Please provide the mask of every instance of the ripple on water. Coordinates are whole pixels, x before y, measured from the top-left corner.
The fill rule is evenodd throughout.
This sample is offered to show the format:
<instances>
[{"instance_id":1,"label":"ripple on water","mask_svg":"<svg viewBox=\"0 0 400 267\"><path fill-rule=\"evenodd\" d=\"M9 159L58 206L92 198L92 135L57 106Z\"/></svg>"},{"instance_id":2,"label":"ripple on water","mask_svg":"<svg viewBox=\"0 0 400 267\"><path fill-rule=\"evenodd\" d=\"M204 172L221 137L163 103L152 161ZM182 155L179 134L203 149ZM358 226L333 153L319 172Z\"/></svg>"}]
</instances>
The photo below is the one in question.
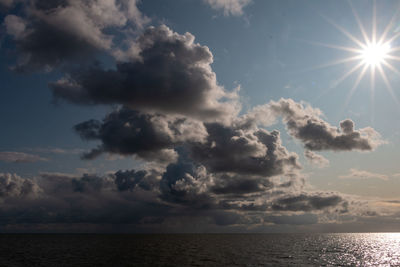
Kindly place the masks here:
<instances>
[{"instance_id":1,"label":"ripple on water","mask_svg":"<svg viewBox=\"0 0 400 267\"><path fill-rule=\"evenodd\" d=\"M267 266L292 265L303 266L312 265L345 266L400 266L400 234L384 233L360 234L211 234L145 235L0 235L0 266Z\"/></svg>"}]
</instances>

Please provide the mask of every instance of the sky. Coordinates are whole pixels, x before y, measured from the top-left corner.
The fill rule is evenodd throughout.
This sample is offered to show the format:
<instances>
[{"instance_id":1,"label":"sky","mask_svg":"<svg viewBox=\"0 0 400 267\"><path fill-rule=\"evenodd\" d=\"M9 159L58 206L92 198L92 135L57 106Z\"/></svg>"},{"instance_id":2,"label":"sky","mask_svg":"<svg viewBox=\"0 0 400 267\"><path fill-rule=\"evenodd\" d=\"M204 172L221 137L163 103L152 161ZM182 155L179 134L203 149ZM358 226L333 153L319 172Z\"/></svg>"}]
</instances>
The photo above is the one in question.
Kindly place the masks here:
<instances>
[{"instance_id":1,"label":"sky","mask_svg":"<svg viewBox=\"0 0 400 267\"><path fill-rule=\"evenodd\" d=\"M344 232L400 231L399 165L400 109L398 85L400 81L400 4L396 1L346 1L176 0L172 1L156 0L0 0L0 125L0 232Z\"/></svg>"}]
</instances>

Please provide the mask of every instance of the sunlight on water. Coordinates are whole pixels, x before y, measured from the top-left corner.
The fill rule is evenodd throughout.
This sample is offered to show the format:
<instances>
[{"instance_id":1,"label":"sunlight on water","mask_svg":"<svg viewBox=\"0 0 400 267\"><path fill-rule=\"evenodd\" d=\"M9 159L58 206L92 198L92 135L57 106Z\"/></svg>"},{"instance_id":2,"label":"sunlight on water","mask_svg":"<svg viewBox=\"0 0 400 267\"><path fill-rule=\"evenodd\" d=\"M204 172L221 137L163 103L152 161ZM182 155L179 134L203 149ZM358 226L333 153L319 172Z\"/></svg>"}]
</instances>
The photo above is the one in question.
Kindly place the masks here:
<instances>
[{"instance_id":1,"label":"sunlight on water","mask_svg":"<svg viewBox=\"0 0 400 267\"><path fill-rule=\"evenodd\" d=\"M367 233L365 234L332 234L330 241L326 240L320 244L324 245L320 254L321 259L328 264L340 264L364 266L400 266L400 233Z\"/></svg>"}]
</instances>

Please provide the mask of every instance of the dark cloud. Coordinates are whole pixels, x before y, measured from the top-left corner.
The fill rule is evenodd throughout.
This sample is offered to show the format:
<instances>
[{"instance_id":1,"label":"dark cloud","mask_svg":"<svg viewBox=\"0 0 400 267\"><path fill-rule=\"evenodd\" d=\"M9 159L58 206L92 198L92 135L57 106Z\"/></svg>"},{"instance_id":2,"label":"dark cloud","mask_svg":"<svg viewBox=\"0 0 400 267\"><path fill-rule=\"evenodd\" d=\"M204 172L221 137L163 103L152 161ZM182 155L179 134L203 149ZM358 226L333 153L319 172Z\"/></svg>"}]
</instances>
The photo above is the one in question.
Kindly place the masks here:
<instances>
[{"instance_id":1,"label":"dark cloud","mask_svg":"<svg viewBox=\"0 0 400 267\"><path fill-rule=\"evenodd\" d=\"M15 2L14 0L0 0L0 11L6 10L13 6Z\"/></svg>"},{"instance_id":2,"label":"dark cloud","mask_svg":"<svg viewBox=\"0 0 400 267\"><path fill-rule=\"evenodd\" d=\"M190 161L182 157L180 157L177 163L170 164L166 169L165 173L162 176L160 183L161 197L166 201L188 205L192 208L205 208L213 205L214 200L209 193L209 189L212 182L211 177L203 166Z\"/></svg>"},{"instance_id":3,"label":"dark cloud","mask_svg":"<svg viewBox=\"0 0 400 267\"><path fill-rule=\"evenodd\" d=\"M103 51L109 51L113 49L113 36L105 31L111 28L122 28L130 22L140 27L148 20L137 9L135 0L106 1L92 0L85 1L77 0L61 0L53 1L34 0L23 2L23 14L19 16L11 15L6 16L4 22L8 34L13 37L20 57L15 69L21 71L48 70L67 61L81 61L87 59L96 52ZM11 1L1 1L5 3L11 3Z\"/></svg>"},{"instance_id":4,"label":"dark cloud","mask_svg":"<svg viewBox=\"0 0 400 267\"><path fill-rule=\"evenodd\" d=\"M338 206L340 203L343 208L343 212L347 212L347 204L345 200L341 196L333 194L322 193L316 194L307 194L303 193L298 195L288 196L284 196L279 198L274 201L272 205L272 209L276 211L308 211L321 210Z\"/></svg>"},{"instance_id":5,"label":"dark cloud","mask_svg":"<svg viewBox=\"0 0 400 267\"><path fill-rule=\"evenodd\" d=\"M157 178L157 173L147 171L143 170L138 171L132 170L127 170L125 171L117 171L115 174L115 183L119 191L124 191L128 190L133 191L137 186L145 190L152 190L159 187L159 181Z\"/></svg>"},{"instance_id":6,"label":"dark cloud","mask_svg":"<svg viewBox=\"0 0 400 267\"><path fill-rule=\"evenodd\" d=\"M100 140L102 145L83 156L86 158L92 158L104 152L115 153L125 155L136 155L147 160L166 161L173 161L177 158L173 149L175 146L187 142L203 142L207 133L205 128L201 122L195 121L187 118L175 117L153 114L145 114L125 108L122 108L107 115L102 121L90 120L79 124L74 127L77 132L83 139L90 140Z\"/></svg>"},{"instance_id":7,"label":"dark cloud","mask_svg":"<svg viewBox=\"0 0 400 267\"><path fill-rule=\"evenodd\" d=\"M238 106L236 101L228 100L236 97L236 93L227 93L222 87L217 84L216 77L210 66L213 61L213 57L208 47L194 43L194 36L189 33L181 35L172 31L165 25L157 27L149 27L137 40L135 44L137 53L136 57L117 64L116 69L104 70L98 66L76 71L62 79L50 85L55 97L65 99L73 103L86 104L123 104L136 110L165 112L175 114L186 115L204 120L226 119L238 113Z\"/></svg>"},{"instance_id":8,"label":"dark cloud","mask_svg":"<svg viewBox=\"0 0 400 267\"><path fill-rule=\"evenodd\" d=\"M99 191L103 189L103 188L107 186L107 182L110 183L109 179L99 177L95 175L84 174L82 177L77 178L73 178L71 181L72 187L74 192L79 192L84 193L90 191Z\"/></svg>"},{"instance_id":9,"label":"dark cloud","mask_svg":"<svg viewBox=\"0 0 400 267\"><path fill-rule=\"evenodd\" d=\"M307 214L295 215L290 215L270 216L265 216L264 219L265 222L271 222L275 224L280 224L301 225L314 224L318 223L318 216L314 214L306 213Z\"/></svg>"},{"instance_id":10,"label":"dark cloud","mask_svg":"<svg viewBox=\"0 0 400 267\"><path fill-rule=\"evenodd\" d=\"M216 123L206 124L208 134L207 142L194 144L191 149L191 154L194 159L204 165L212 172L230 172L247 175L255 175L272 176L285 173L285 169L296 168L300 168L296 154L290 153L282 146L279 133L278 131L269 132L263 129L259 129L247 131L226 126Z\"/></svg>"},{"instance_id":11,"label":"dark cloud","mask_svg":"<svg viewBox=\"0 0 400 267\"><path fill-rule=\"evenodd\" d=\"M29 163L41 161L47 161L48 159L41 157L37 155L20 152L4 151L2 152L0 152L0 161L10 162L19 163Z\"/></svg>"},{"instance_id":12,"label":"dark cloud","mask_svg":"<svg viewBox=\"0 0 400 267\"><path fill-rule=\"evenodd\" d=\"M252 193L263 192L268 190L272 188L274 184L271 181L264 177L253 177L234 175L223 174L215 180L215 185L211 189L212 192L216 194L227 194L240 195Z\"/></svg>"}]
</instances>

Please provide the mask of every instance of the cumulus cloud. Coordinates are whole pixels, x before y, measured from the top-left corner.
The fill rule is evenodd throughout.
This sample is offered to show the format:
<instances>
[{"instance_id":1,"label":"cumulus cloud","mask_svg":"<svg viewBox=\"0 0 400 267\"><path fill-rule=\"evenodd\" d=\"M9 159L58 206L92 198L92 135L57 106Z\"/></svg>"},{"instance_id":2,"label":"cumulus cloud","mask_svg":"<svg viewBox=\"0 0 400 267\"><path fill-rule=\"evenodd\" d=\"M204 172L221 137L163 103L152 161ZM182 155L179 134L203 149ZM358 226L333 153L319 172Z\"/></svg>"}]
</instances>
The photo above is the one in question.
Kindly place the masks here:
<instances>
[{"instance_id":1,"label":"cumulus cloud","mask_svg":"<svg viewBox=\"0 0 400 267\"><path fill-rule=\"evenodd\" d=\"M313 108L309 105L296 102L291 99L280 99L278 102L272 101L265 105L255 108L246 116L240 118L239 123L250 126L258 123L266 125L274 122L278 116L282 117L283 121L286 125L289 134L302 142L307 150L314 151L330 150L337 151L349 151L353 150L368 151L373 150L380 145L385 143L380 134L370 127L355 130L354 122L350 118L340 122L340 128L331 125L327 122L320 118L322 112L318 109ZM264 114L265 118L262 117Z\"/></svg>"},{"instance_id":2,"label":"cumulus cloud","mask_svg":"<svg viewBox=\"0 0 400 267\"><path fill-rule=\"evenodd\" d=\"M167 161L174 161L176 155L173 149L176 145L193 142L204 142L207 132L202 123L189 118L170 116L155 114L145 114L126 108L121 108L107 115L102 121L92 120L86 121L79 124L74 127L76 131L83 139L90 140L101 140L101 146L84 155L84 158L90 159L104 152L126 155L136 155L142 158L150 160Z\"/></svg>"},{"instance_id":3,"label":"cumulus cloud","mask_svg":"<svg viewBox=\"0 0 400 267\"><path fill-rule=\"evenodd\" d=\"M40 189L35 182L29 179L24 179L19 176L14 174L4 173L0 173L0 198L2 199L11 197L22 198L29 196L33 196L39 193Z\"/></svg>"},{"instance_id":4,"label":"cumulus cloud","mask_svg":"<svg viewBox=\"0 0 400 267\"><path fill-rule=\"evenodd\" d=\"M99 51L110 51L114 48L113 35L106 31L110 29L121 29L130 23L141 28L148 20L137 8L135 0L113 0L109 1L99 0L82 1L78 0L62 0L54 1L34 0L25 2L23 8L24 12L18 16L11 14L5 17L4 23L8 34L12 36L16 44L20 57L15 69L19 71L48 70L67 61L80 61Z\"/></svg>"},{"instance_id":5,"label":"cumulus cloud","mask_svg":"<svg viewBox=\"0 0 400 267\"><path fill-rule=\"evenodd\" d=\"M304 155L310 163L316 166L321 168L326 167L329 165L329 160L327 159L323 156L309 150L305 150Z\"/></svg>"},{"instance_id":6,"label":"cumulus cloud","mask_svg":"<svg viewBox=\"0 0 400 267\"><path fill-rule=\"evenodd\" d=\"M201 163L213 172L229 172L241 174L272 176L282 174L288 169L295 168L299 169L298 156L294 153L289 153L281 143L279 132L275 131L270 132L266 130L262 129L251 130L245 131L239 128L225 126L217 123L206 124L208 134L207 142L193 144L191 148L191 154L194 159Z\"/></svg>"},{"instance_id":7,"label":"cumulus cloud","mask_svg":"<svg viewBox=\"0 0 400 267\"><path fill-rule=\"evenodd\" d=\"M153 171L140 170L140 171L133 170L129 170L123 171L120 170L115 173L115 183L119 191L125 191L127 190L132 191L138 187L144 190L152 190L158 187L159 182L159 178L157 176L158 173Z\"/></svg>"},{"instance_id":8,"label":"cumulus cloud","mask_svg":"<svg viewBox=\"0 0 400 267\"><path fill-rule=\"evenodd\" d=\"M0 152L0 161L8 162L21 163L31 163L41 161L47 161L48 159L41 157L37 155L20 152L4 151L2 152Z\"/></svg>"},{"instance_id":9,"label":"cumulus cloud","mask_svg":"<svg viewBox=\"0 0 400 267\"><path fill-rule=\"evenodd\" d=\"M216 76L210 65L213 61L213 57L208 47L194 43L194 36L189 33L181 35L172 31L165 24L158 27L150 27L138 38L136 43L138 52L137 58L118 63L115 70L104 70L98 66L70 73L69 75L50 85L55 97L64 99L74 103L83 104L123 104L135 110L150 111L189 116L203 120L215 120L235 116L239 110L235 92L229 93L217 83Z\"/></svg>"},{"instance_id":10,"label":"cumulus cloud","mask_svg":"<svg viewBox=\"0 0 400 267\"><path fill-rule=\"evenodd\" d=\"M351 168L348 174L339 176L339 178L346 179L369 179L374 178L384 180L388 180L388 176L383 174L375 173L367 171L355 169L356 168Z\"/></svg>"},{"instance_id":11,"label":"cumulus cloud","mask_svg":"<svg viewBox=\"0 0 400 267\"><path fill-rule=\"evenodd\" d=\"M204 0L204 2L208 4L212 8L218 10L222 10L225 16L229 16L231 15L235 16L239 16L243 15L243 9L253 1L250 0Z\"/></svg>"}]
</instances>

